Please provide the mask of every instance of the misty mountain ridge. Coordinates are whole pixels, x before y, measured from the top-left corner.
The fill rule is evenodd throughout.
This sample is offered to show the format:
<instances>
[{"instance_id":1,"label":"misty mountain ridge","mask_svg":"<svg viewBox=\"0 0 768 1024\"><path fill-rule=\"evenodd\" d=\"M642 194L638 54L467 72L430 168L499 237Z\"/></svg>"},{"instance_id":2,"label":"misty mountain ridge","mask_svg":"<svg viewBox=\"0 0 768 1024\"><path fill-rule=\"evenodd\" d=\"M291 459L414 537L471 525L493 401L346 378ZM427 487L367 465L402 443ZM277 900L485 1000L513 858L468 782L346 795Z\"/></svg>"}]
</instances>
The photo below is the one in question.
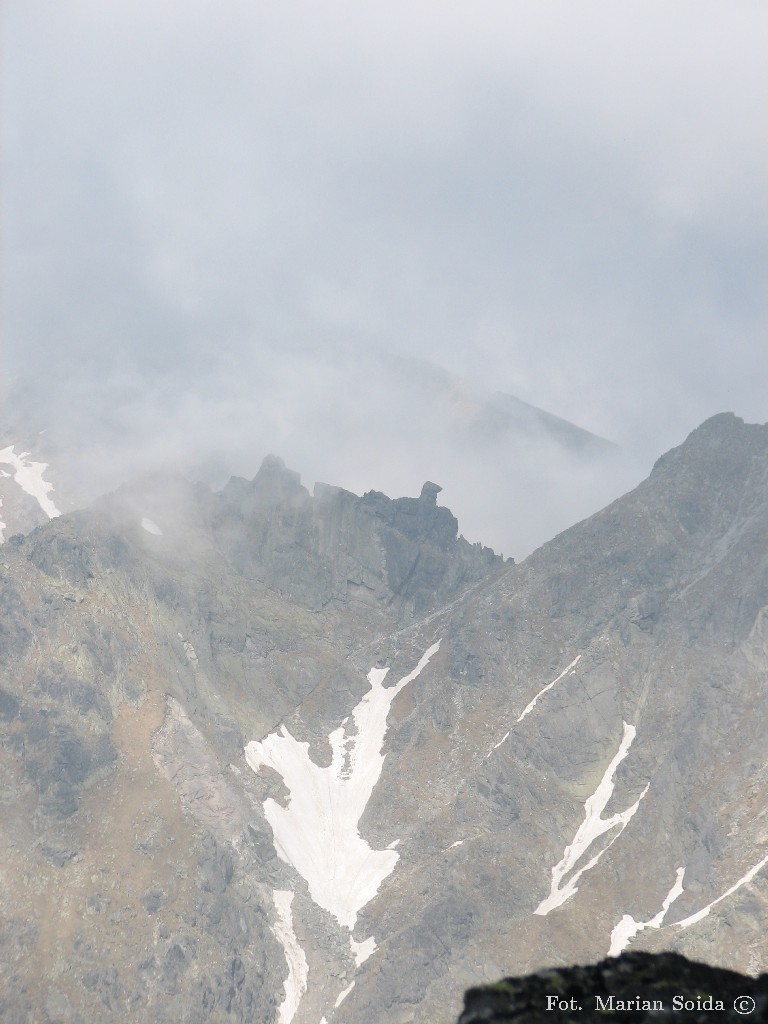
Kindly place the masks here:
<instances>
[{"instance_id":1,"label":"misty mountain ridge","mask_svg":"<svg viewBox=\"0 0 768 1024\"><path fill-rule=\"evenodd\" d=\"M609 454L617 448L614 443L568 421L501 391L490 392L432 363L414 358L387 355L382 357L382 364L389 367L398 390L419 388L433 396L433 401L444 419L459 434L464 432L487 443L499 443L512 436L533 438L543 435L567 450L594 454Z\"/></svg>"},{"instance_id":2,"label":"misty mountain ridge","mask_svg":"<svg viewBox=\"0 0 768 1024\"><path fill-rule=\"evenodd\" d=\"M0 594L0 784L6 825L1 834L0 918L4 951L0 1014L19 1021L82 1022L126 1015L141 1021L420 1024L457 1017L463 990L480 981L642 949L671 951L754 975L768 959L768 777L763 728L768 671L768 429L721 413L658 461L641 485L515 564L463 539L431 480L411 499L316 484L312 495L280 458L268 457L253 480L234 478L220 491L165 473L123 487L83 510L48 518L26 535L5 533ZM19 459L31 480L52 480L14 445L1 483L15 483Z\"/></svg>"},{"instance_id":3,"label":"misty mountain ridge","mask_svg":"<svg viewBox=\"0 0 768 1024\"><path fill-rule=\"evenodd\" d=\"M0 444L29 452L32 460L46 463L61 509L81 508L130 479L160 471L178 471L220 489L231 476L252 477L266 451L274 451L312 480L326 480L359 494L374 489L390 494L414 494L427 477L440 481L467 537L519 558L560 530L586 516L637 481L641 473L623 451L591 433L509 395L489 392L433 364L380 352L353 359L345 348L338 351L292 352L285 368L266 372L246 385L233 367L224 379L212 374L204 392L191 398L165 377L140 390L132 379L106 374L99 393L83 392L76 382L52 401L42 378L36 385L14 386L5 400L6 428ZM0 496L8 512L12 485L0 482ZM7 517L6 537L16 529Z\"/></svg>"}]
</instances>

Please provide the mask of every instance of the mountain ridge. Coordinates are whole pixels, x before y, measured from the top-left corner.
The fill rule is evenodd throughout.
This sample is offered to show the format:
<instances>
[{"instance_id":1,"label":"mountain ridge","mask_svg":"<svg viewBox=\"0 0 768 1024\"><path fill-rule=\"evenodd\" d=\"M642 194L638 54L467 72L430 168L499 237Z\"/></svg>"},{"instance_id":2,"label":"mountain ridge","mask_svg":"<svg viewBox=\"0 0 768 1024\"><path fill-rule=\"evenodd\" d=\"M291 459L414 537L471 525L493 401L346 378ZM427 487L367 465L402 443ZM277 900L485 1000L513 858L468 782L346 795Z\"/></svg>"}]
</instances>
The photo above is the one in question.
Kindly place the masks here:
<instances>
[{"instance_id":1,"label":"mountain ridge","mask_svg":"<svg viewBox=\"0 0 768 1024\"><path fill-rule=\"evenodd\" d=\"M222 381L212 380L193 406L171 387L151 396L108 380L98 394L49 394L43 379L26 392L19 382L4 399L5 432L0 437L0 451L9 444L47 466L45 479L54 485L53 496L59 510L87 507L101 495L151 472L178 472L220 490L231 476L253 477L260 452L277 451L309 480L329 480L359 495L373 489L392 494L412 494L417 484L432 476L446 488L466 536L519 557L577 516L590 512L637 477L630 458L594 434L511 396L496 395L435 365L376 353L363 358L346 351L314 361L308 354L286 378L240 392L238 382L229 379L227 394L221 394ZM0 477L0 494L9 536L43 522L46 514L10 479ZM20 519L15 510L19 501L28 506ZM330 391L345 398L328 403ZM545 508L535 502L534 494L543 496ZM499 501L488 503L485 494L495 494ZM494 505L504 506L504 513L494 514Z\"/></svg>"},{"instance_id":2,"label":"mountain ridge","mask_svg":"<svg viewBox=\"0 0 768 1024\"><path fill-rule=\"evenodd\" d=\"M21 1020L82 1021L129 1006L135 1020L266 1020L289 1024L343 1024L370 1018L393 1024L453 1018L463 990L478 981L634 948L667 948L754 974L766 960L768 776L759 717L768 682L768 430L726 415L707 421L660 461L642 485L514 565L459 538L455 517L437 504L437 485L427 483L418 498L392 499L317 485L313 497L279 459L269 458L255 481L234 481L218 494L182 480L146 481L108 496L90 510L61 516L4 545L0 621L0 785L7 814L0 899L5 947L16 951L5 969L3 1011ZM326 780L329 820L338 820L338 869L358 836L388 869L352 916L333 912L285 825L317 778ZM356 774L363 764L379 767L370 787Z\"/></svg>"}]
</instances>

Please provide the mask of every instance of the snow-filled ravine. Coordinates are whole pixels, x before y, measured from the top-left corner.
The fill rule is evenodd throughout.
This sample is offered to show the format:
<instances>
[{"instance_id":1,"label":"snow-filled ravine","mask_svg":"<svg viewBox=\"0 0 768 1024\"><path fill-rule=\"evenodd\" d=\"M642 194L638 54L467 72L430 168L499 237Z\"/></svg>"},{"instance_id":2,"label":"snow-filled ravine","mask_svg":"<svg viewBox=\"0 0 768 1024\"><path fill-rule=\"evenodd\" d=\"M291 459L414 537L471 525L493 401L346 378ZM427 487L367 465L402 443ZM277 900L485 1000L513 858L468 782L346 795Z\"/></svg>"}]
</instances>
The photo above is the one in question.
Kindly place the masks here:
<instances>
[{"instance_id":1,"label":"snow-filled ravine","mask_svg":"<svg viewBox=\"0 0 768 1024\"><path fill-rule=\"evenodd\" d=\"M661 910L647 922L638 922L626 913L612 931L609 956L617 956L629 943L635 935L647 928L660 928L672 903L684 892L683 882L685 869L681 866L677 871L676 880L662 904ZM707 917L715 906L732 895L742 887L750 883L757 874L768 862L768 856L765 856L722 894L698 911L681 920L673 923L668 927L686 929Z\"/></svg>"},{"instance_id":2,"label":"snow-filled ravine","mask_svg":"<svg viewBox=\"0 0 768 1024\"><path fill-rule=\"evenodd\" d=\"M604 852L615 842L637 810L649 787L645 787L638 800L624 811L616 813L608 818L603 818L602 813L611 798L614 788L613 777L618 766L627 754L636 734L635 726L623 722L623 737L618 750L608 766L595 792L585 803L585 817L571 844L566 847L563 857L552 869L551 893L539 905L533 913L544 916L564 903L577 892L577 883L583 874L595 866ZM608 843L580 867L576 867L582 861L592 845L599 837L614 829L616 830Z\"/></svg>"},{"instance_id":3,"label":"snow-filled ravine","mask_svg":"<svg viewBox=\"0 0 768 1024\"><path fill-rule=\"evenodd\" d=\"M697 912L675 923L677 927L685 929L708 916L711 911L715 906L729 897L743 886L749 884L755 876L768 862L768 854L750 869L724 893Z\"/></svg>"},{"instance_id":4,"label":"snow-filled ravine","mask_svg":"<svg viewBox=\"0 0 768 1024\"><path fill-rule=\"evenodd\" d=\"M538 692L528 704L516 720L516 724L520 724L523 720L535 707L539 699L550 690L568 674L575 674L575 668L582 656L580 653L571 662L556 678L542 688ZM511 728L505 734L498 742L494 744L486 757L490 756L494 750L500 748L507 740L511 734Z\"/></svg>"},{"instance_id":5,"label":"snow-filled ravine","mask_svg":"<svg viewBox=\"0 0 768 1024\"><path fill-rule=\"evenodd\" d=\"M668 911L673 902L684 892L683 882L685 871L684 867L678 867L676 874L676 879L664 900L661 908L654 917L644 922L637 921L630 915L625 914L612 931L608 956L614 957L620 954L637 934L648 928L657 929L661 927Z\"/></svg>"},{"instance_id":6,"label":"snow-filled ravine","mask_svg":"<svg viewBox=\"0 0 768 1024\"><path fill-rule=\"evenodd\" d=\"M539 691L533 698L518 717L517 723L520 723L535 707L539 699L551 689L568 674L575 674L575 667L583 655L579 654L573 660L557 677Z\"/></svg>"},{"instance_id":7,"label":"snow-filled ravine","mask_svg":"<svg viewBox=\"0 0 768 1024\"><path fill-rule=\"evenodd\" d=\"M309 754L309 743L297 741L285 726L262 741L251 741L245 748L246 763L257 773L264 765L280 773L290 793L286 807L271 798L264 802L265 815L272 829L277 854L306 880L312 899L335 917L339 924L353 930L359 911L375 896L383 880L392 872L399 857L395 849L373 850L357 828L383 767L385 756L382 752L389 711L396 696L421 673L439 647L439 641L427 650L413 671L388 688L383 685L389 670L373 668L368 674L369 690L352 712L353 727L348 716L328 737L332 750L332 763L325 768L314 763Z\"/></svg>"},{"instance_id":8,"label":"snow-filled ravine","mask_svg":"<svg viewBox=\"0 0 768 1024\"><path fill-rule=\"evenodd\" d=\"M30 460L28 451L17 455L14 450L15 446L12 445L0 450L0 464L12 467L14 481L22 490L35 499L42 510L50 519L59 516L60 512L49 496L54 486L43 479L43 474L48 467L47 463L37 462ZM2 476L10 476L6 471L2 471Z\"/></svg>"},{"instance_id":9,"label":"snow-filled ravine","mask_svg":"<svg viewBox=\"0 0 768 1024\"><path fill-rule=\"evenodd\" d=\"M307 986L308 968L306 957L295 935L291 908L294 895L293 890L274 890L273 897L277 913L277 920L273 928L274 933L284 949L288 970L288 976L284 983L284 998L278 1010L277 1024L291 1024Z\"/></svg>"}]
</instances>

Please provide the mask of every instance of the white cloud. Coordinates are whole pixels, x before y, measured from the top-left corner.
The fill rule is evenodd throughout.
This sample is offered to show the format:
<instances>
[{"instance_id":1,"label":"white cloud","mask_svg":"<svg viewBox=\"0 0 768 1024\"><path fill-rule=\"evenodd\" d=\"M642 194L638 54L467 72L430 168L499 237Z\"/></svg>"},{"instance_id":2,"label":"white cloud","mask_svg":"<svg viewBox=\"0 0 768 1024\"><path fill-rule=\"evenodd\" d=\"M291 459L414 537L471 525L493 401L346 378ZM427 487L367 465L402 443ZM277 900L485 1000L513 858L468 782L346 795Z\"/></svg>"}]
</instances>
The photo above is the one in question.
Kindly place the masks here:
<instances>
[{"instance_id":1,"label":"white cloud","mask_svg":"<svg viewBox=\"0 0 768 1024\"><path fill-rule=\"evenodd\" d=\"M154 423L163 446L176 447L203 425L218 450L241 450L250 430L253 462L276 448L308 477L334 473L351 487L356 460L382 466L392 491L408 490L413 431L401 415L380 436L348 430L354 414L355 354L377 348L433 360L487 388L505 390L639 450L644 465L708 415L726 409L764 421L766 143L762 122L768 91L762 42L768 16L762 3L638 2L432 4L188 2L104 4L29 0L4 6L3 153L3 369L22 380L41 375L45 405L107 443L105 423ZM316 428L323 405L349 416L342 431ZM443 462L439 436L431 444L438 467L417 475L439 476ZM319 460L316 450L331 435L336 457Z\"/></svg>"}]
</instances>

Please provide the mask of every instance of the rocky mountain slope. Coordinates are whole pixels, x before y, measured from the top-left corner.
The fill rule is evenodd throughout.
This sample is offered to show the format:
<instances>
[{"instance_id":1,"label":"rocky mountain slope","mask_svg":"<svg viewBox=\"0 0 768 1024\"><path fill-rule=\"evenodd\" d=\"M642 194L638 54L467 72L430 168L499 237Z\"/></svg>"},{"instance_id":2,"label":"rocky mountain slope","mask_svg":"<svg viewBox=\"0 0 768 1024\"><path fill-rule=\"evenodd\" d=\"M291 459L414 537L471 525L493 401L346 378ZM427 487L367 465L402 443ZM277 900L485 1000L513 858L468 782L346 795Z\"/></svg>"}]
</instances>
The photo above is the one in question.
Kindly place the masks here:
<instances>
[{"instance_id":1,"label":"rocky mountain slope","mask_svg":"<svg viewBox=\"0 0 768 1024\"><path fill-rule=\"evenodd\" d=\"M437 503L438 486L426 483L419 498L395 499L319 486L312 497L280 460L268 459L253 482L234 479L218 494L180 479L146 479L82 511L55 518L0 549L0 796L2 800L0 1018L11 1021L275 1021L283 1024L453 1021L464 989L481 980L638 949L667 949L754 974L766 965L768 834L764 729L768 675L768 430L725 415L711 419L660 461L642 486L515 565L457 537L456 519Z\"/></svg>"}]
</instances>

